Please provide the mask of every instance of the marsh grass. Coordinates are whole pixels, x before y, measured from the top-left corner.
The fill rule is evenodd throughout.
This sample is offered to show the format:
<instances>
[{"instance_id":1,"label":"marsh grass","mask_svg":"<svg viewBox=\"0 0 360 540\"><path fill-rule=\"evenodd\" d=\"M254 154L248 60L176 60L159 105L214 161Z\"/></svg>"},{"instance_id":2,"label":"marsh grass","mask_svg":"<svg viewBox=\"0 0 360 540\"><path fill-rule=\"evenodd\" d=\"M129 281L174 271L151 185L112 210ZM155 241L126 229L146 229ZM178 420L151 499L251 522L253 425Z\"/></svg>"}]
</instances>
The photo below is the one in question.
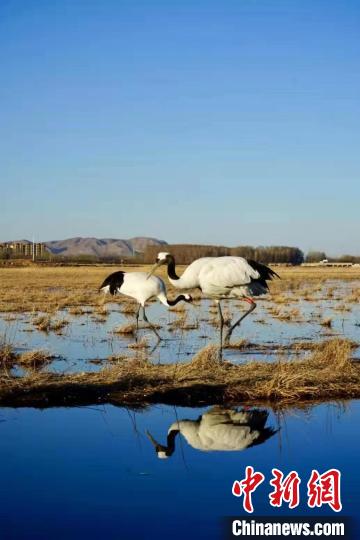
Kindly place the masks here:
<instances>
[{"instance_id":1,"label":"marsh grass","mask_svg":"<svg viewBox=\"0 0 360 540\"><path fill-rule=\"evenodd\" d=\"M127 360L128 360L128 355L124 353L118 353L111 355L107 358L107 362L108 362L111 364L116 364L121 363Z\"/></svg>"},{"instance_id":2,"label":"marsh grass","mask_svg":"<svg viewBox=\"0 0 360 540\"><path fill-rule=\"evenodd\" d=\"M296 308L289 309L285 309L277 307L270 307L272 308L268 308L268 312L275 318L285 322L302 322L303 320L300 310Z\"/></svg>"},{"instance_id":3,"label":"marsh grass","mask_svg":"<svg viewBox=\"0 0 360 540\"><path fill-rule=\"evenodd\" d=\"M0 267L0 312L30 312L34 310L38 312L52 312L58 309L70 308L78 306L95 306L99 300L98 287L107 275L114 271L114 266L49 267L35 264L24 267ZM273 296L287 294L291 291L296 296L302 296L305 288L309 294L314 294L318 289L320 284L326 286L326 280L353 280L360 279L360 271L359 267L347 268L289 267L275 267L282 279L274 281L269 285ZM138 266L134 267L122 265L123 270L148 271L151 265ZM120 296L116 297L105 296L104 301L122 305L124 298ZM195 290L190 292L194 300L202 298L201 291ZM157 274L167 281L165 268L160 268ZM335 287L333 285L326 290L328 295L334 296ZM167 289L173 294L177 291L167 282ZM354 294L359 298L359 289L354 289ZM179 266L179 274L183 272L184 267Z\"/></svg>"},{"instance_id":4,"label":"marsh grass","mask_svg":"<svg viewBox=\"0 0 360 540\"><path fill-rule=\"evenodd\" d=\"M13 347L11 344L7 343L5 339L3 337L0 342L0 364L3 366L9 365L13 364L16 358L15 352Z\"/></svg>"},{"instance_id":5,"label":"marsh grass","mask_svg":"<svg viewBox=\"0 0 360 540\"><path fill-rule=\"evenodd\" d=\"M209 345L198 352L190 362L175 364L154 364L144 355L110 362L102 369L95 373L56 374L48 372L32 372L21 377L13 377L4 371L0 377L0 403L16 405L71 403L76 404L96 402L137 403L163 402L178 404L225 403L229 404L244 401L290 403L309 400L336 399L360 397L360 364L351 358L352 343L343 339L333 339L319 344L304 358L290 360L281 355L274 363L250 361L239 364L219 360L218 349L215 345Z\"/></svg>"},{"instance_id":6,"label":"marsh grass","mask_svg":"<svg viewBox=\"0 0 360 540\"><path fill-rule=\"evenodd\" d=\"M128 348L133 349L146 349L150 347L150 346L147 339L144 337L143 336L140 340L133 343L128 344Z\"/></svg>"},{"instance_id":7,"label":"marsh grass","mask_svg":"<svg viewBox=\"0 0 360 540\"><path fill-rule=\"evenodd\" d=\"M69 314L75 316L80 316L88 312L82 307L80 306L69 307L68 312Z\"/></svg>"},{"instance_id":8,"label":"marsh grass","mask_svg":"<svg viewBox=\"0 0 360 540\"><path fill-rule=\"evenodd\" d=\"M58 332L60 331L69 324L68 320L63 318L61 319L52 319L48 314L43 314L34 317L32 321L34 326L39 330L45 332L49 332L51 331Z\"/></svg>"},{"instance_id":9,"label":"marsh grass","mask_svg":"<svg viewBox=\"0 0 360 540\"><path fill-rule=\"evenodd\" d=\"M134 302L126 300L120 304L120 311L124 314L132 315L137 313L138 308L138 304Z\"/></svg>"},{"instance_id":10,"label":"marsh grass","mask_svg":"<svg viewBox=\"0 0 360 540\"><path fill-rule=\"evenodd\" d=\"M333 310L339 312L349 312L351 311L351 307L345 304L340 304L338 305L333 307Z\"/></svg>"},{"instance_id":11,"label":"marsh grass","mask_svg":"<svg viewBox=\"0 0 360 540\"><path fill-rule=\"evenodd\" d=\"M124 324L118 327L113 330L113 333L117 334L128 335L134 335L134 334L136 330L136 323L130 323L128 324Z\"/></svg>"},{"instance_id":12,"label":"marsh grass","mask_svg":"<svg viewBox=\"0 0 360 540\"><path fill-rule=\"evenodd\" d=\"M243 350L250 347L250 343L245 339L238 339L240 340L235 340L230 343L227 344L226 347L227 348L242 350Z\"/></svg>"},{"instance_id":13,"label":"marsh grass","mask_svg":"<svg viewBox=\"0 0 360 540\"><path fill-rule=\"evenodd\" d=\"M280 304L284 304L289 302L289 297L288 297L284 295L278 294L279 295L275 295L270 299L275 303Z\"/></svg>"},{"instance_id":14,"label":"marsh grass","mask_svg":"<svg viewBox=\"0 0 360 540\"><path fill-rule=\"evenodd\" d=\"M332 327L333 321L331 317L328 317L323 319L318 323L322 326L330 328Z\"/></svg>"},{"instance_id":15,"label":"marsh grass","mask_svg":"<svg viewBox=\"0 0 360 540\"><path fill-rule=\"evenodd\" d=\"M7 368L11 368L16 365L23 368L30 369L38 369L43 367L47 364L49 364L54 357L48 351L42 350L38 350L28 351L20 353L16 353L15 348L3 339L0 345L0 365L3 370L7 370Z\"/></svg>"},{"instance_id":16,"label":"marsh grass","mask_svg":"<svg viewBox=\"0 0 360 540\"><path fill-rule=\"evenodd\" d=\"M199 328L199 322L198 320L194 321L189 321L187 317L188 317L188 314L186 310L185 312L181 312L180 316L179 316L170 323L169 324L169 330L172 331L179 329L180 330L195 330Z\"/></svg>"},{"instance_id":17,"label":"marsh grass","mask_svg":"<svg viewBox=\"0 0 360 540\"><path fill-rule=\"evenodd\" d=\"M40 350L33 350L35 351L30 351L22 353L17 357L15 363L19 366L29 369L37 369L42 368L47 365L52 361L53 357L48 351Z\"/></svg>"},{"instance_id":18,"label":"marsh grass","mask_svg":"<svg viewBox=\"0 0 360 540\"><path fill-rule=\"evenodd\" d=\"M170 313L171 312L178 313L182 313L186 312L186 308L184 304L182 303L180 303L174 306L169 308Z\"/></svg>"}]
</instances>

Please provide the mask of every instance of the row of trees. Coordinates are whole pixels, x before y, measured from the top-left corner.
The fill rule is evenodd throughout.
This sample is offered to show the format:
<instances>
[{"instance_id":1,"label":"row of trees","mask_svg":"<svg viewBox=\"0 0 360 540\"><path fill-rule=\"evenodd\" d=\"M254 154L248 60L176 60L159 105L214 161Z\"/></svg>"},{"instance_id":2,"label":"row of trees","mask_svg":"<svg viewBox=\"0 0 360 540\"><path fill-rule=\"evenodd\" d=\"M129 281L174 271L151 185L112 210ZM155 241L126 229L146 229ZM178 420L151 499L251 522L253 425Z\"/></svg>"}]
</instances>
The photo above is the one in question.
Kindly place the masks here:
<instances>
[{"instance_id":1,"label":"row of trees","mask_svg":"<svg viewBox=\"0 0 360 540\"><path fill-rule=\"evenodd\" d=\"M221 256L232 255L239 256L265 263L286 263L294 265L301 264L304 260L304 254L299 248L286 246L261 246L257 247L249 246L240 246L231 248L223 246L184 244L166 245L162 250L171 252L179 264L190 264L195 258L210 256ZM154 262L159 251L159 246L149 246L144 253L144 263L150 263Z\"/></svg>"},{"instance_id":2,"label":"row of trees","mask_svg":"<svg viewBox=\"0 0 360 540\"><path fill-rule=\"evenodd\" d=\"M112 256L105 258L92 255L81 255L69 257L49 253L45 253L40 257L36 257L37 261L46 263L65 264L97 264L101 263L116 264L133 263L131 264L153 263L159 251L168 251L172 253L179 264L188 264L199 257L235 255L261 262L265 264L274 263L278 263L294 265L298 265L304 262L312 263L316 263L326 259L330 262L360 263L360 256L346 255L335 258L327 257L325 252L319 251L311 251L305 257L303 252L298 247L284 246L261 246L257 247L249 246L239 246L231 248L223 246L188 244L174 244L163 246L148 246L144 254L137 253L136 257L118 257ZM22 255L16 255L3 252L0 251L0 260L5 259L22 259Z\"/></svg>"},{"instance_id":3,"label":"row of trees","mask_svg":"<svg viewBox=\"0 0 360 540\"><path fill-rule=\"evenodd\" d=\"M334 262L355 263L360 263L360 256L349 255L347 254L337 257L327 257L326 253L321 251L310 251L306 256L305 262L314 263L319 262L324 260L328 260L330 262Z\"/></svg>"},{"instance_id":4,"label":"row of trees","mask_svg":"<svg viewBox=\"0 0 360 540\"><path fill-rule=\"evenodd\" d=\"M317 251L310 251L306 256L306 257L305 261L309 263L314 263L322 261L327 259L326 253L325 252Z\"/></svg>"}]
</instances>

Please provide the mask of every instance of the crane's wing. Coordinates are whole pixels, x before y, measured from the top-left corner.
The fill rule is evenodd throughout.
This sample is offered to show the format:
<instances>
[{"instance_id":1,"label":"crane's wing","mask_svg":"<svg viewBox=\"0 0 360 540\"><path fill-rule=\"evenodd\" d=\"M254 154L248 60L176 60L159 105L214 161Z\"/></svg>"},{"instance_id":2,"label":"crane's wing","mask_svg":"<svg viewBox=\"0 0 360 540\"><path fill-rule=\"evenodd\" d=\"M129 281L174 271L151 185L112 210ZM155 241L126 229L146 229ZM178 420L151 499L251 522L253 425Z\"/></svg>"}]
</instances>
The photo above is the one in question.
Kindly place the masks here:
<instances>
[{"instance_id":1,"label":"crane's wing","mask_svg":"<svg viewBox=\"0 0 360 540\"><path fill-rule=\"evenodd\" d=\"M246 260L246 259L239 257L219 257L213 259L203 266L199 275L199 280L201 288L204 292L218 292L225 291L234 287L244 285L251 283L251 280L260 278L259 272L250 266Z\"/></svg>"},{"instance_id":2,"label":"crane's wing","mask_svg":"<svg viewBox=\"0 0 360 540\"><path fill-rule=\"evenodd\" d=\"M179 287L179 284L174 282L174 285L179 288L188 288L188 289L195 288L199 287L200 283L199 282L199 276L202 269L205 266L210 262L214 260L214 257L204 257L197 259L190 264L184 271L179 281L183 284Z\"/></svg>"}]
</instances>

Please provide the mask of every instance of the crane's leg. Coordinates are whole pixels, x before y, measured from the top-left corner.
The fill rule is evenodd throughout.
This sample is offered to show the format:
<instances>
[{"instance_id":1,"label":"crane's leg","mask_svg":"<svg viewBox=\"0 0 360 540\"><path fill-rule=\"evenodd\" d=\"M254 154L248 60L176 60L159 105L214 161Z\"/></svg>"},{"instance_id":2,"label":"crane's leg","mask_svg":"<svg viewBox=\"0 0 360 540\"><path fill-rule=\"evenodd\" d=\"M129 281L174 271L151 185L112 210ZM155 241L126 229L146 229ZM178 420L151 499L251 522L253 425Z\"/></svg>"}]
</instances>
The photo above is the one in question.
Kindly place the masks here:
<instances>
[{"instance_id":1,"label":"crane's leg","mask_svg":"<svg viewBox=\"0 0 360 540\"><path fill-rule=\"evenodd\" d=\"M256 304L252 298L247 297L243 299L250 304L250 308L232 325L230 327L228 331L225 336L224 345L228 345L233 331L243 320L246 317L256 308Z\"/></svg>"},{"instance_id":2,"label":"crane's leg","mask_svg":"<svg viewBox=\"0 0 360 540\"><path fill-rule=\"evenodd\" d=\"M161 336L158 333L156 329L153 325L148 319L146 315L145 308L143 305L143 317L144 321L146 321L155 334L157 336L158 340L162 340Z\"/></svg>"},{"instance_id":3,"label":"crane's leg","mask_svg":"<svg viewBox=\"0 0 360 540\"><path fill-rule=\"evenodd\" d=\"M218 306L218 310L220 322L220 339L219 356L220 361L222 358L223 337L224 318L222 313L220 300L216 300L217 306Z\"/></svg>"},{"instance_id":4,"label":"crane's leg","mask_svg":"<svg viewBox=\"0 0 360 540\"><path fill-rule=\"evenodd\" d=\"M140 306L141 308L140 304L139 304L136 314L136 340L137 338L139 327L139 320Z\"/></svg>"}]
</instances>

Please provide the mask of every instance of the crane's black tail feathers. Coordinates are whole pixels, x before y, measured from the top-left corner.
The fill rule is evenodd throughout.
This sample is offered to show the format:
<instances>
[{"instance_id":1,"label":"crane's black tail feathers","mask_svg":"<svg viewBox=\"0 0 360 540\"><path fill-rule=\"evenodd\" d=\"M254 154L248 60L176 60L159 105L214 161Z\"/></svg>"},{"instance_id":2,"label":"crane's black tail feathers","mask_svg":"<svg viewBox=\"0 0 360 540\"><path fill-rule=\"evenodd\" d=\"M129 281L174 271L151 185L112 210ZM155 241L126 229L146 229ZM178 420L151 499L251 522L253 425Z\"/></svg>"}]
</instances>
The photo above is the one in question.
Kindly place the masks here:
<instances>
[{"instance_id":1,"label":"crane's black tail feathers","mask_svg":"<svg viewBox=\"0 0 360 540\"><path fill-rule=\"evenodd\" d=\"M100 287L99 290L100 291L105 288L108 287L111 295L115 295L122 285L124 280L124 274L126 274L122 271L118 271L109 275L104 281Z\"/></svg>"},{"instance_id":2,"label":"crane's black tail feathers","mask_svg":"<svg viewBox=\"0 0 360 540\"><path fill-rule=\"evenodd\" d=\"M248 447L249 448L254 446L259 445L265 442L276 434L279 430L274 429L270 427L268 427L261 430L257 439L252 442Z\"/></svg>"},{"instance_id":3,"label":"crane's black tail feathers","mask_svg":"<svg viewBox=\"0 0 360 540\"><path fill-rule=\"evenodd\" d=\"M248 264L256 271L258 272L260 276L257 280L253 280L258 282L266 288L268 289L267 281L271 280L275 277L281 279L279 275L273 270L269 267L261 263L257 262L253 260L247 259Z\"/></svg>"}]
</instances>

